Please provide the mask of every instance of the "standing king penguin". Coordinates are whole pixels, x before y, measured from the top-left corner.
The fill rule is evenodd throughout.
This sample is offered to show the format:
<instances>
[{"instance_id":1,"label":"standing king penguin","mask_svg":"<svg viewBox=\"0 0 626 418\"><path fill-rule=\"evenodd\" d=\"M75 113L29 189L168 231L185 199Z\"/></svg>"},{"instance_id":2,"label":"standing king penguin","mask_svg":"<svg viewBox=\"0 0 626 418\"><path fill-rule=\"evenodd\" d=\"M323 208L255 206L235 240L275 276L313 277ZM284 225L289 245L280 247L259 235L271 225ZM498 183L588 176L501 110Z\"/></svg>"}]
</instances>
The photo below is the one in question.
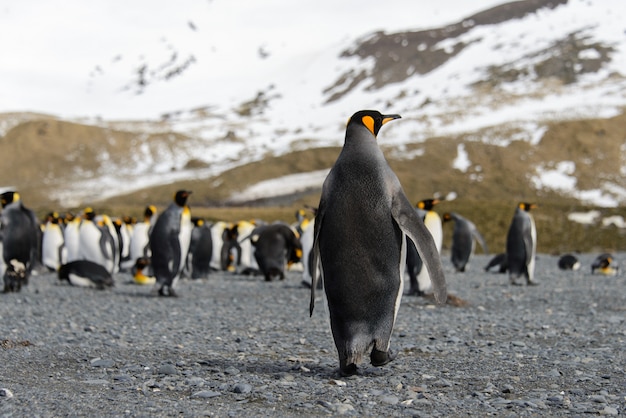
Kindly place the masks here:
<instances>
[{"instance_id":1,"label":"standing king penguin","mask_svg":"<svg viewBox=\"0 0 626 418\"><path fill-rule=\"evenodd\" d=\"M383 125L401 116L385 115L373 110L363 110L354 114L347 124L344 147L324 183L314 228L314 271L311 288L310 315L314 310L316 283L322 275L330 316L330 324L339 359L340 373L344 375L355 375L360 360L369 352L372 366L382 366L393 360L396 355L390 348L390 339L402 296L407 236L415 243L419 254L430 273L437 302L446 302L446 285L440 258L432 237L408 200L397 177L387 163L376 141L376 136Z\"/></svg>"},{"instance_id":2,"label":"standing king penguin","mask_svg":"<svg viewBox=\"0 0 626 418\"><path fill-rule=\"evenodd\" d=\"M409 275L410 288L408 294L413 295L421 296L431 292L432 286L430 276L427 269L423 269L423 264L419 256L413 243L409 242L407 245L407 267ZM439 255L440 255L443 241L443 233L442 220L438 213L434 211L434 206L440 203L440 199L426 199L418 202L415 209L418 215L423 221L426 227L432 236Z\"/></svg>"},{"instance_id":3,"label":"standing king penguin","mask_svg":"<svg viewBox=\"0 0 626 418\"><path fill-rule=\"evenodd\" d=\"M23 205L18 192L8 191L0 195L2 210L0 221L3 239L2 256L6 267L4 275L4 292L20 291L22 285L27 285L30 273L38 257L38 248L41 231L35 213Z\"/></svg>"},{"instance_id":4,"label":"standing king penguin","mask_svg":"<svg viewBox=\"0 0 626 418\"><path fill-rule=\"evenodd\" d=\"M525 276L527 285L532 285L537 284L534 280L534 276L537 236L534 220L529 211L537 207L535 204L523 202L518 204L507 234L506 251L508 262L510 284L519 285L518 280L521 275Z\"/></svg>"},{"instance_id":5,"label":"standing king penguin","mask_svg":"<svg viewBox=\"0 0 626 418\"><path fill-rule=\"evenodd\" d=\"M480 243L481 247L486 254L488 254L488 249L484 239L473 222L454 212L443 214L443 222L454 221L454 225L452 238L451 255L451 260L457 272L464 272L469 263L470 259L474 253L476 240Z\"/></svg>"},{"instance_id":6,"label":"standing king penguin","mask_svg":"<svg viewBox=\"0 0 626 418\"><path fill-rule=\"evenodd\" d=\"M186 203L191 191L180 190L174 195L174 200L157 219L150 234L150 246L152 254L151 262L156 279L156 284L159 296L176 296L174 288L183 270L190 245L192 225L190 210Z\"/></svg>"}]
</instances>

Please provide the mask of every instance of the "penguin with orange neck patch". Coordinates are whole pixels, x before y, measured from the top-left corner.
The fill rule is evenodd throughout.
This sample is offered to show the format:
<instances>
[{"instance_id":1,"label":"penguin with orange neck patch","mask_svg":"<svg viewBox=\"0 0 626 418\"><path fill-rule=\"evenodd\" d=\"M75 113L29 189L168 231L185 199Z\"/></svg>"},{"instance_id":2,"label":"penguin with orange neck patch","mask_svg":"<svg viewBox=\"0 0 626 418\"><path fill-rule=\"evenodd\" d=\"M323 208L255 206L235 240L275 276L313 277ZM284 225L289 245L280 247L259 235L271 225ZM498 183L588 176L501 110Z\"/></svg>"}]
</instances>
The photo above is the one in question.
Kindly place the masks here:
<instances>
[{"instance_id":1,"label":"penguin with orange neck patch","mask_svg":"<svg viewBox=\"0 0 626 418\"><path fill-rule=\"evenodd\" d=\"M150 235L151 262L156 280L156 289L160 296L177 296L175 289L184 267L190 244L192 228L191 215L187 202L189 195L193 192L185 190L178 190L174 196L174 200L158 218L155 223Z\"/></svg>"},{"instance_id":2,"label":"penguin with orange neck patch","mask_svg":"<svg viewBox=\"0 0 626 418\"><path fill-rule=\"evenodd\" d=\"M315 221L313 251L314 255L310 305L310 314L313 310L318 280L322 277L329 311L331 329L339 359L339 367L341 375L354 375L357 371L357 366L368 354L372 366L382 366L395 359L396 353L390 347L391 336L402 297L407 237L414 242L421 259L430 273L435 298L440 304L446 301L446 285L440 257L432 237L408 200L397 177L387 162L377 142L377 134L384 124L401 117L397 115L385 115L373 110L362 110L354 114L347 124L344 146L324 183Z\"/></svg>"}]
</instances>

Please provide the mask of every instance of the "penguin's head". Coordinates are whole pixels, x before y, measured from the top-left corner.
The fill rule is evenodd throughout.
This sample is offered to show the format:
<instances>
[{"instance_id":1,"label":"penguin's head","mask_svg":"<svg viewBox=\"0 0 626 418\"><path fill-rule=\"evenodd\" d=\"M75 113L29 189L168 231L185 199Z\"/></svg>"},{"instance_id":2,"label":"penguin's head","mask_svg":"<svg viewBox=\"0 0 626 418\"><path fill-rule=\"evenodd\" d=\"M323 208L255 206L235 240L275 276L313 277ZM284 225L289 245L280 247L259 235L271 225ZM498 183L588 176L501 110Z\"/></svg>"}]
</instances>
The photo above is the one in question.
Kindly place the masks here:
<instances>
[{"instance_id":1,"label":"penguin's head","mask_svg":"<svg viewBox=\"0 0 626 418\"><path fill-rule=\"evenodd\" d=\"M18 192L12 191L8 191L1 194L0 193L0 198L1 204L3 208L7 206L7 205L20 200L20 197Z\"/></svg>"},{"instance_id":2,"label":"penguin's head","mask_svg":"<svg viewBox=\"0 0 626 418\"><path fill-rule=\"evenodd\" d=\"M532 209L534 209L538 207L536 204L532 203L524 202L520 202L518 206L521 209L528 212Z\"/></svg>"},{"instance_id":3,"label":"penguin's head","mask_svg":"<svg viewBox=\"0 0 626 418\"><path fill-rule=\"evenodd\" d=\"M418 202L416 206L420 209L428 211L432 210L435 205L441 202L440 201L439 199L426 199L419 202Z\"/></svg>"},{"instance_id":4,"label":"penguin's head","mask_svg":"<svg viewBox=\"0 0 626 418\"><path fill-rule=\"evenodd\" d=\"M51 212L48 216L48 220L53 224L59 224L59 223L61 220L59 214L56 212Z\"/></svg>"},{"instance_id":5,"label":"penguin's head","mask_svg":"<svg viewBox=\"0 0 626 418\"><path fill-rule=\"evenodd\" d=\"M381 127L388 122L392 120L401 118L401 116L396 114L384 115L377 111L373 110L362 110L355 113L349 120L347 126L356 125L364 126L376 137Z\"/></svg>"},{"instance_id":6,"label":"penguin's head","mask_svg":"<svg viewBox=\"0 0 626 418\"><path fill-rule=\"evenodd\" d=\"M452 220L453 219L451 214L447 212L443 214L442 219L443 222L447 222Z\"/></svg>"},{"instance_id":7,"label":"penguin's head","mask_svg":"<svg viewBox=\"0 0 626 418\"><path fill-rule=\"evenodd\" d=\"M187 200L189 196L192 192L190 191L184 190L181 190L177 191L174 197L174 200L177 205L182 207L186 205Z\"/></svg>"},{"instance_id":8,"label":"penguin's head","mask_svg":"<svg viewBox=\"0 0 626 418\"><path fill-rule=\"evenodd\" d=\"M84 209L83 213L83 217L88 220L91 221L95 220L96 214L92 207L88 207Z\"/></svg>"},{"instance_id":9,"label":"penguin's head","mask_svg":"<svg viewBox=\"0 0 626 418\"><path fill-rule=\"evenodd\" d=\"M150 205L146 207L144 213L144 218L151 218L157 211L156 207L152 205Z\"/></svg>"}]
</instances>

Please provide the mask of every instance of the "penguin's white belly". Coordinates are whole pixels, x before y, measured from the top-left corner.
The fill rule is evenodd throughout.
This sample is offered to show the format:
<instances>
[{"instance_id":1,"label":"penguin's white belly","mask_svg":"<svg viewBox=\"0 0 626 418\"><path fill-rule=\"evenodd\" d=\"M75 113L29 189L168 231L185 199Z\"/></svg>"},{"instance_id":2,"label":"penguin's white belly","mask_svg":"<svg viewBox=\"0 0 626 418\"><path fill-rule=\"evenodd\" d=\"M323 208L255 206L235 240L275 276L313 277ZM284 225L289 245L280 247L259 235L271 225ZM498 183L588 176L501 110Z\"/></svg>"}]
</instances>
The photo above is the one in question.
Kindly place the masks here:
<instances>
[{"instance_id":1,"label":"penguin's white belly","mask_svg":"<svg viewBox=\"0 0 626 418\"><path fill-rule=\"evenodd\" d=\"M68 274L68 278L70 282L73 286L84 287L96 287L94 283L89 279L85 277L83 277L73 273Z\"/></svg>"}]
</instances>

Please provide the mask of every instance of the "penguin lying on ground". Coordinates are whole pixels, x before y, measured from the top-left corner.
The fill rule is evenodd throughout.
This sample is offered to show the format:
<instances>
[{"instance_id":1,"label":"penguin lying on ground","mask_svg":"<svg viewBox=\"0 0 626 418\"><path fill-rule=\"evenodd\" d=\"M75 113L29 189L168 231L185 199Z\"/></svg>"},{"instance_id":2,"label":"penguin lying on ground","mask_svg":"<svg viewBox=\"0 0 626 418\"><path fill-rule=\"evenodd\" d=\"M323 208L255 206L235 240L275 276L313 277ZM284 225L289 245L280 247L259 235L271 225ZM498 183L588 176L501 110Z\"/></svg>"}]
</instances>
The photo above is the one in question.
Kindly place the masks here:
<instances>
[{"instance_id":1,"label":"penguin lying on ground","mask_svg":"<svg viewBox=\"0 0 626 418\"><path fill-rule=\"evenodd\" d=\"M111 274L104 266L88 260L77 260L65 264L60 267L58 271L58 276L60 280L67 280L71 285L81 287L89 287L102 290L114 286L114 280Z\"/></svg>"},{"instance_id":2,"label":"penguin lying on ground","mask_svg":"<svg viewBox=\"0 0 626 418\"><path fill-rule=\"evenodd\" d=\"M175 287L180 277L184 267L190 243L192 227L190 210L186 203L191 191L180 190L175 193L174 200L158 218L150 234L151 262L156 279L157 292L161 296L176 296Z\"/></svg>"},{"instance_id":3,"label":"penguin lying on ground","mask_svg":"<svg viewBox=\"0 0 626 418\"><path fill-rule=\"evenodd\" d=\"M610 276L615 276L618 274L619 268L612 255L608 253L604 253L596 257L596 258L592 264L591 269L591 274L600 274Z\"/></svg>"},{"instance_id":4,"label":"penguin lying on ground","mask_svg":"<svg viewBox=\"0 0 626 418\"><path fill-rule=\"evenodd\" d=\"M329 308L331 329L338 354L340 373L344 375L354 375L363 357L369 353L371 365L382 366L393 360L397 355L390 348L390 338L401 301L405 266L406 236L415 243L421 259L429 271L436 300L440 303L446 302L446 285L439 254L432 237L408 200L397 177L387 163L376 141L377 134L384 124L400 117L399 115L382 115L379 111L365 110L354 114L348 122L343 149L324 183L315 221L314 240L314 271L311 289L310 315L314 308L317 281L322 278Z\"/></svg>"},{"instance_id":5,"label":"penguin lying on ground","mask_svg":"<svg viewBox=\"0 0 626 418\"><path fill-rule=\"evenodd\" d=\"M559 258L558 263L559 269L564 270L571 270L575 271L580 269L581 264L577 257L571 254L566 254Z\"/></svg>"},{"instance_id":6,"label":"penguin lying on ground","mask_svg":"<svg viewBox=\"0 0 626 418\"><path fill-rule=\"evenodd\" d=\"M134 267L132 267L131 272L133 276L133 280L135 284L144 285L151 285L155 284L156 280L150 268L150 259L146 257L141 257L136 260Z\"/></svg>"},{"instance_id":7,"label":"penguin lying on ground","mask_svg":"<svg viewBox=\"0 0 626 418\"><path fill-rule=\"evenodd\" d=\"M506 249L508 264L510 284L519 285L518 278L523 275L526 279L526 284L531 285L537 284L534 280L534 275L536 251L537 237L534 220L529 210L537 207L535 204L522 202L517 207L509 228L507 236Z\"/></svg>"},{"instance_id":8,"label":"penguin lying on ground","mask_svg":"<svg viewBox=\"0 0 626 418\"><path fill-rule=\"evenodd\" d=\"M454 226L452 238L451 255L451 260L457 272L464 272L475 250L475 243L479 242L484 253L488 254L488 249L484 239L476 227L475 224L457 213L452 212L443 214L443 222L454 221Z\"/></svg>"}]
</instances>

